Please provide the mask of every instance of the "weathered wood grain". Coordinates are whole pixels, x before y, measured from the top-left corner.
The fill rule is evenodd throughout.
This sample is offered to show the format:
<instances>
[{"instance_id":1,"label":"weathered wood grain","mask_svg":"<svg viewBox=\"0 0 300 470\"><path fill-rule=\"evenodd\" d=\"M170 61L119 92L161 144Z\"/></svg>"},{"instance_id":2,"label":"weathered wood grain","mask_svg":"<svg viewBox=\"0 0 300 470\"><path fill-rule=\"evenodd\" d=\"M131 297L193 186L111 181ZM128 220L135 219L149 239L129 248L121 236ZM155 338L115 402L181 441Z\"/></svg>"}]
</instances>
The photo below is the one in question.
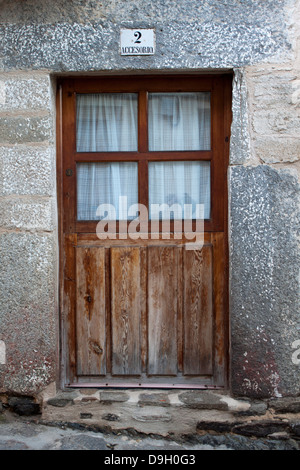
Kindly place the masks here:
<instances>
[{"instance_id":1,"label":"weathered wood grain","mask_svg":"<svg viewBox=\"0 0 300 470\"><path fill-rule=\"evenodd\" d=\"M106 365L105 342L106 338L105 317L105 255L104 248L94 247L77 247L76 252L76 333L77 355L77 371L78 375L104 375L106 372Z\"/></svg>"},{"instance_id":2,"label":"weathered wood grain","mask_svg":"<svg viewBox=\"0 0 300 470\"><path fill-rule=\"evenodd\" d=\"M151 375L177 375L177 297L178 275L178 248L162 246L158 247L152 246L148 248L148 355L148 373Z\"/></svg>"},{"instance_id":3,"label":"weathered wood grain","mask_svg":"<svg viewBox=\"0 0 300 470\"><path fill-rule=\"evenodd\" d=\"M140 320L141 322L140 307L140 247L115 247L111 249L111 307L112 351L112 375L140 375L141 369Z\"/></svg>"},{"instance_id":4,"label":"weathered wood grain","mask_svg":"<svg viewBox=\"0 0 300 470\"><path fill-rule=\"evenodd\" d=\"M226 377L226 367L228 348L227 344L228 338L228 325L226 312L228 311L228 297L227 299L228 292L226 288L228 281L226 275L227 273L226 264L228 257L225 251L225 237L223 233L212 233L213 253L213 283L214 297L215 319L215 333L214 356L215 360L214 371L214 379L216 385L224 384Z\"/></svg>"},{"instance_id":5,"label":"weathered wood grain","mask_svg":"<svg viewBox=\"0 0 300 470\"><path fill-rule=\"evenodd\" d=\"M212 374L213 350L213 310L212 287L212 249L211 245L206 245L200 250L184 250L184 375L191 375Z\"/></svg>"}]
</instances>

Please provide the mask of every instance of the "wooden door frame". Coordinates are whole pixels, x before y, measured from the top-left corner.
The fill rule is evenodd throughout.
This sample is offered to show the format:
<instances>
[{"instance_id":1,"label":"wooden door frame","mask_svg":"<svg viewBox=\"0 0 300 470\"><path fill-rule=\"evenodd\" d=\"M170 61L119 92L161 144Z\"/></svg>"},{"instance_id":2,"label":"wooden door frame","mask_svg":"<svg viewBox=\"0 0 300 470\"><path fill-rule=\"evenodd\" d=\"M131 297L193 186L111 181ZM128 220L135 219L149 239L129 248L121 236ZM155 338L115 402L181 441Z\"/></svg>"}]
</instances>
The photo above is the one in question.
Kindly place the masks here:
<instances>
[{"instance_id":1,"label":"wooden door frame","mask_svg":"<svg viewBox=\"0 0 300 470\"><path fill-rule=\"evenodd\" d=\"M63 113L62 106L62 82L66 80L74 80L74 76L57 78L56 111L57 159L57 184L58 218L59 266L59 302L60 348L59 352L60 360L60 384L61 388L69 387L76 375L76 360L74 348L71 340L75 335L75 281L74 277L75 267L75 248L77 235L73 234L66 237L64 229L65 224L63 203L66 198L74 197L74 194L65 194L63 187L63 152L64 138L62 130ZM225 240L224 275L225 284L224 289L224 299L225 313L221 327L223 338L216 338L220 342L218 347L224 349L224 367L223 384L220 388L229 388L229 343L229 291L228 287L229 271L228 228L228 196L227 173L229 162L230 131L232 116L231 110L232 102L232 73L227 74L197 75L200 79L215 77L222 78L223 83L224 97L223 121L224 129L223 157L224 165L224 188L222 209L225 225L219 229L224 233ZM182 77L195 77L195 74L191 75L186 74L170 74L174 79ZM89 387L105 387L105 384L99 385L91 383ZM218 388L218 384L211 387L205 385L196 388ZM97 78L86 77L92 84ZM135 75L125 76L133 81ZM85 77L79 77L75 80L84 80ZM70 262L66 263L66 258L69 258ZM158 75L148 76L149 79ZM77 387L85 386L79 383ZM112 76L119 78L119 74ZM151 388L151 384L146 387Z\"/></svg>"}]
</instances>

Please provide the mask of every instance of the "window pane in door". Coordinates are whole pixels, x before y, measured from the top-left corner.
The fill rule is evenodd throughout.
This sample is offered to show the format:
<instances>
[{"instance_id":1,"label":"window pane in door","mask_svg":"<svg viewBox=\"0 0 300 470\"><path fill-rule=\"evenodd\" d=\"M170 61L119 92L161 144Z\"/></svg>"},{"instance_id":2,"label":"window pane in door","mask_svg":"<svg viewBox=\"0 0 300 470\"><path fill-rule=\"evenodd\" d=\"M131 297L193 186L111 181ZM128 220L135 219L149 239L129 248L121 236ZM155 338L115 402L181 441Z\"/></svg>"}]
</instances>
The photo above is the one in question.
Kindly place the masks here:
<instances>
[{"instance_id":1,"label":"window pane in door","mask_svg":"<svg viewBox=\"0 0 300 470\"><path fill-rule=\"evenodd\" d=\"M137 133L138 95L129 93L102 93L100 94L78 94L76 104L77 104L76 117L76 140L77 152L101 152L124 151L137 151Z\"/></svg>"},{"instance_id":2,"label":"window pane in door","mask_svg":"<svg viewBox=\"0 0 300 470\"><path fill-rule=\"evenodd\" d=\"M193 219L197 218L201 210L200 204L204 206L204 219L210 219L210 162L206 161L196 162L183 161L181 162L149 162L149 203L150 217L152 220L169 218L169 210L173 205L174 211L171 212L171 218L178 219ZM162 209L158 214L157 210L157 204Z\"/></svg>"},{"instance_id":3,"label":"window pane in door","mask_svg":"<svg viewBox=\"0 0 300 470\"><path fill-rule=\"evenodd\" d=\"M149 109L148 113L149 125L149 151L181 151L210 150L210 128L211 124L210 113L210 92L187 92L185 93L149 93Z\"/></svg>"},{"instance_id":4,"label":"window pane in door","mask_svg":"<svg viewBox=\"0 0 300 470\"><path fill-rule=\"evenodd\" d=\"M119 162L105 163L99 162L95 163L77 163L77 220L99 220L104 217L108 220L126 220L128 208L133 204L138 203L138 165L134 162ZM100 215L100 208L102 208L102 218ZM107 211L103 212L106 206ZM99 205L107 205L101 207Z\"/></svg>"}]
</instances>

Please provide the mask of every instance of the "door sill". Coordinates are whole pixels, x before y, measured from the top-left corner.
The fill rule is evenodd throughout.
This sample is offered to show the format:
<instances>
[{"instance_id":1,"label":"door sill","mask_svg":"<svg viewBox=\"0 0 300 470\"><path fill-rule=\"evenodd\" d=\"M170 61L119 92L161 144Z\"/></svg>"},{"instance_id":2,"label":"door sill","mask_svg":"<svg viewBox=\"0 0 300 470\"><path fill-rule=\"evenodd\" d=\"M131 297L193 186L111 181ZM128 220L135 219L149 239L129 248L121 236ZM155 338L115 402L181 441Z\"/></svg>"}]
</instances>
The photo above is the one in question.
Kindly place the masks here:
<instances>
[{"instance_id":1,"label":"door sill","mask_svg":"<svg viewBox=\"0 0 300 470\"><path fill-rule=\"evenodd\" d=\"M102 383L93 383L83 382L81 383L75 383L67 384L64 388L106 388L139 389L188 389L211 390L224 390L225 388L221 386L206 385L200 384L181 384L163 383L159 384L139 383L132 383L128 382L112 383L108 382Z\"/></svg>"}]
</instances>

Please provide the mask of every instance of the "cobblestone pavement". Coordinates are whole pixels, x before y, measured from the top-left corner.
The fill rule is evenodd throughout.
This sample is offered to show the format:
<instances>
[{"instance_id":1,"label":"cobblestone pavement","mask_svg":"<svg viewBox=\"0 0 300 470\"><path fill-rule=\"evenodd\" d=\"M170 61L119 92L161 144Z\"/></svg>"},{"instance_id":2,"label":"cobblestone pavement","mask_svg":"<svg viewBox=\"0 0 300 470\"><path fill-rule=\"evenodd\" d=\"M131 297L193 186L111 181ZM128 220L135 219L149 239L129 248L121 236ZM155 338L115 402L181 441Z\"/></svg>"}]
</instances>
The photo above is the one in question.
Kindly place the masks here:
<instances>
[{"instance_id":1,"label":"cobblestone pavement","mask_svg":"<svg viewBox=\"0 0 300 470\"><path fill-rule=\"evenodd\" d=\"M125 455L130 456L130 451L144 451L147 459L151 450L163 455L167 453L179 456L183 454L192 460L201 450L299 450L299 443L291 439L284 439L283 435L272 439L257 439L231 434L213 434L209 433L191 436L180 439L175 442L168 439L160 439L152 436L148 437L140 436L128 431L119 432L114 434L106 434L84 429L73 425L74 429L66 425L48 425L35 420L9 416L4 414L0 418L0 450L96 450L103 451L103 458L114 458L115 462L109 463L122 463L115 461L122 455L122 451L126 451ZM153 455L151 464L155 463Z\"/></svg>"}]
</instances>

